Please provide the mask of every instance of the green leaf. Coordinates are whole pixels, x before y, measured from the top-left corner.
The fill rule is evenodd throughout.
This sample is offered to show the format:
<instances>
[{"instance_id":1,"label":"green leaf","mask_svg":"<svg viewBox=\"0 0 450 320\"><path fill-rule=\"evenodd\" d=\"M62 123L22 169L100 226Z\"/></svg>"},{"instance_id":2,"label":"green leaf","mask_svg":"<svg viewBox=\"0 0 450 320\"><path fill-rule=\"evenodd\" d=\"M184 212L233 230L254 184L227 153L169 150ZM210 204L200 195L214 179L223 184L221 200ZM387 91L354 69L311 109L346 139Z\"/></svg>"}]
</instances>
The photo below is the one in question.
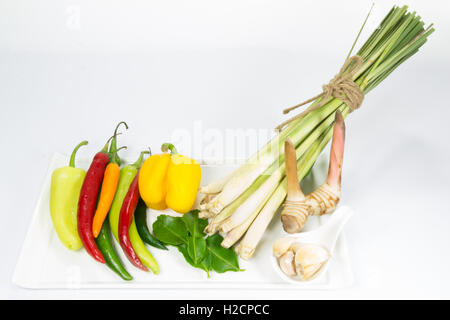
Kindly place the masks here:
<instances>
[{"instance_id":1,"label":"green leaf","mask_svg":"<svg viewBox=\"0 0 450 320\"><path fill-rule=\"evenodd\" d=\"M198 216L199 210L193 210L183 215L182 219L184 222L188 230L193 237L203 237L206 235L203 231L206 227L208 224L208 220L206 219L200 219Z\"/></svg>"},{"instance_id":2,"label":"green leaf","mask_svg":"<svg viewBox=\"0 0 450 320\"><path fill-rule=\"evenodd\" d=\"M209 271L211 271L211 268L206 259L197 264L193 261L188 252L187 245L185 244L180 244L182 245L177 246L177 248L183 255L186 261L192 266L203 270L207 273L209 279L210 276Z\"/></svg>"},{"instance_id":3,"label":"green leaf","mask_svg":"<svg viewBox=\"0 0 450 320\"><path fill-rule=\"evenodd\" d=\"M201 263L201 265L205 267L208 271L212 271L211 260L211 255L209 250L206 250L205 252L205 256ZM208 276L209 278L209 274L208 272Z\"/></svg>"},{"instance_id":4,"label":"green leaf","mask_svg":"<svg viewBox=\"0 0 450 320\"><path fill-rule=\"evenodd\" d=\"M179 245L187 242L188 232L184 223L181 218L164 215L160 215L157 219L153 224L153 232L156 238L166 244L173 245Z\"/></svg>"},{"instance_id":5,"label":"green leaf","mask_svg":"<svg viewBox=\"0 0 450 320\"><path fill-rule=\"evenodd\" d=\"M187 248L189 255L192 259L195 264L198 264L204 259L206 251L206 241L204 238L198 237L189 236L188 239L187 244Z\"/></svg>"},{"instance_id":6,"label":"green leaf","mask_svg":"<svg viewBox=\"0 0 450 320\"><path fill-rule=\"evenodd\" d=\"M210 276L209 272L213 270L220 273L228 271L242 271L239 267L238 259L236 254L233 249L222 248L221 244L223 237L218 234L205 238L203 231L207 224L207 220L198 218L198 211L194 210L186 214L182 217L174 217L166 215L160 215L153 224L153 232L156 238L166 244L176 246L178 250L182 253L187 263L196 268L202 269Z\"/></svg>"},{"instance_id":7,"label":"green leaf","mask_svg":"<svg viewBox=\"0 0 450 320\"><path fill-rule=\"evenodd\" d=\"M223 237L218 234L214 234L216 235L211 236L206 239L208 255L210 256L205 260L210 259L210 268L219 273L223 273L227 271L244 271L239 268L238 258L235 252L232 248L227 249L221 246L221 242L223 241Z\"/></svg>"}]
</instances>

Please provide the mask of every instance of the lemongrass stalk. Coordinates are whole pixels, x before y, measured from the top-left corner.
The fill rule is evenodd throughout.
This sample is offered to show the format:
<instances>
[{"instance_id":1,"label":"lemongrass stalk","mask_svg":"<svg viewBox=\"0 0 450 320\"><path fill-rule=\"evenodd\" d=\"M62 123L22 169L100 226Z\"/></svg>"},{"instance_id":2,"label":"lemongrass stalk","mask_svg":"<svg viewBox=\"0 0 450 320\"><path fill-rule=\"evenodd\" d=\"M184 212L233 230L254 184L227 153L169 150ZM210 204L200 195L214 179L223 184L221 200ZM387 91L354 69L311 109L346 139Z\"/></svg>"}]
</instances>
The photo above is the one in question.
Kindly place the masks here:
<instances>
[{"instance_id":1,"label":"lemongrass stalk","mask_svg":"<svg viewBox=\"0 0 450 320\"><path fill-rule=\"evenodd\" d=\"M223 246L221 247L229 248L237 242L245 233L258 215L262 208L268 200L271 194L271 193L267 194L264 200L260 202L260 203L254 211L253 211L251 215L249 215L245 221L228 232L221 244Z\"/></svg>"},{"instance_id":2,"label":"lemongrass stalk","mask_svg":"<svg viewBox=\"0 0 450 320\"><path fill-rule=\"evenodd\" d=\"M414 14L407 13L407 7L394 7L383 20L379 27L369 38L357 54L363 58L364 62L363 66L355 76L353 80L359 80L360 87L366 93L382 80L377 79L386 76L402 62L404 58L408 57L414 53L417 47L423 45L424 41L435 29L431 29L425 33L416 41L414 45L409 42L417 36L418 34L425 31L419 17ZM270 143L256 154L260 156L267 153L274 157L274 154L269 151L272 147L277 146L275 150L279 149L280 144L284 142L284 138L291 137L297 132L302 137L300 129L304 129L304 122L312 113L294 121L278 136L272 139ZM241 180L250 183L258 176L258 170L251 172L245 172L244 174L251 177ZM230 197L233 201L243 191L235 189L236 194ZM255 156L250 158L248 162L252 162L259 157ZM246 189L249 185L241 185L242 190ZM228 205L227 201L223 201L222 207ZM292 139L296 146L300 141ZM329 102L335 103L340 103L334 99ZM401 47L404 52L398 52ZM319 111L325 109L324 105ZM393 61L394 57L398 60ZM395 56L396 51L399 54ZM258 168L262 170L263 166Z\"/></svg>"},{"instance_id":3,"label":"lemongrass stalk","mask_svg":"<svg viewBox=\"0 0 450 320\"><path fill-rule=\"evenodd\" d=\"M213 218L205 230L208 234L212 234L218 231L222 223L235 212L237 208L238 208L268 179L284 159L284 155L279 158L277 162L275 162L261 175L257 178L251 187L246 190L234 201L221 212ZM299 156L307 149L309 148L314 141L316 139L321 135L324 129L333 122L325 121L310 135L309 139L296 150ZM346 106L340 102L341 107ZM328 120L332 119L330 116Z\"/></svg>"},{"instance_id":4,"label":"lemongrass stalk","mask_svg":"<svg viewBox=\"0 0 450 320\"><path fill-rule=\"evenodd\" d=\"M201 186L199 189L199 192L205 194L216 194L222 191L225 185L231 178L240 174L244 167L240 166L238 169L223 177L205 186Z\"/></svg>"},{"instance_id":5,"label":"lemongrass stalk","mask_svg":"<svg viewBox=\"0 0 450 320\"><path fill-rule=\"evenodd\" d=\"M256 206L251 214L247 216L245 220L241 223L237 225L232 229L228 233L224 239L221 245L226 248L228 248L235 244L253 224L255 219L260 216L260 212L265 206L267 202L271 197L274 190L278 188L280 184L276 182L275 188L270 192L264 192L265 196L263 200ZM296 150L296 157L299 154L303 155L304 152ZM317 150L313 151L313 156L317 154ZM328 132L330 128L327 128L324 133ZM282 183L287 181L285 176ZM314 150L314 144L310 147ZM324 147L325 146L328 141L324 143ZM317 145L317 139L313 141L315 141ZM306 158L308 158L308 154L306 154ZM322 145L318 143L319 147ZM298 162L300 165L301 161ZM224 224L221 228L223 229Z\"/></svg>"},{"instance_id":6,"label":"lemongrass stalk","mask_svg":"<svg viewBox=\"0 0 450 320\"><path fill-rule=\"evenodd\" d=\"M258 153L259 157L254 156L249 159L243 166L239 168L241 174L235 174L232 179L227 182L223 188L222 192L206 208L216 214L241 195L243 191L251 187L255 189L261 185L265 180L263 179L259 181L256 180L259 176L268 174L267 169L270 164L279 163L283 162L285 154L274 151L280 151L286 138L290 138L296 146L303 141L313 129L338 108L342 104L341 100L334 98L330 100L320 108L309 113L302 117L291 122L279 135L268 143L269 147L262 148L262 152ZM321 101L319 97L312 105ZM256 186L251 184L257 181ZM269 166L269 173L272 170Z\"/></svg>"},{"instance_id":7,"label":"lemongrass stalk","mask_svg":"<svg viewBox=\"0 0 450 320\"><path fill-rule=\"evenodd\" d=\"M206 208L210 211L216 214L220 213L227 205L233 201L254 182L254 181L274 160L274 156L270 155L264 155L260 160L253 163L248 163L243 166L242 170L243 174L237 175L232 177L223 187L223 189L219 195L207 204Z\"/></svg>"},{"instance_id":8,"label":"lemongrass stalk","mask_svg":"<svg viewBox=\"0 0 450 320\"><path fill-rule=\"evenodd\" d=\"M218 232L223 222L233 214L236 210L240 206L265 182L270 176L269 174L261 174L255 181L252 186L243 192L239 197L226 207L218 214L213 217L206 228L205 227L205 232L209 235L216 234L214 233Z\"/></svg>"},{"instance_id":9,"label":"lemongrass stalk","mask_svg":"<svg viewBox=\"0 0 450 320\"><path fill-rule=\"evenodd\" d=\"M223 222L229 217L263 184L279 166L282 166L284 159L284 154L277 162L273 163L264 173L257 178L250 188L245 191L234 201L221 212L212 219L207 227L206 226L205 232L210 235L218 232ZM334 116L330 115L326 120L321 123L313 132L295 151L298 159L314 142L334 121ZM342 102L338 109L342 111L346 106Z\"/></svg>"},{"instance_id":10,"label":"lemongrass stalk","mask_svg":"<svg viewBox=\"0 0 450 320\"><path fill-rule=\"evenodd\" d=\"M275 214L285 199L287 192L287 181L285 177L266 203L257 217L247 232L242 240L236 248L237 255L246 260L250 259L254 253L257 246L269 224ZM310 151L311 153L318 149L321 141L317 141ZM301 170L304 172L308 170Z\"/></svg>"},{"instance_id":11,"label":"lemongrass stalk","mask_svg":"<svg viewBox=\"0 0 450 320\"><path fill-rule=\"evenodd\" d=\"M220 213L224 208L235 200L256 181L259 176L267 174L266 170L271 167L274 163L278 164L284 160L283 152L280 154L272 152L263 156L260 160L255 163L248 162L244 164L243 173L232 177L224 186L222 192L206 206L208 210L216 214ZM332 99L322 107L306 115L298 126L287 135L293 142L296 146L304 140L316 127L342 104L342 100ZM259 181L260 185L254 186L255 190L265 181ZM279 143L284 143L285 138L279 140Z\"/></svg>"},{"instance_id":12,"label":"lemongrass stalk","mask_svg":"<svg viewBox=\"0 0 450 320\"><path fill-rule=\"evenodd\" d=\"M273 191L278 185L280 181L283 177L285 172L285 167L286 166L282 165L261 185L243 204L239 206L235 212L221 224L221 232L227 232L235 228L241 224L248 219L248 218L255 210L260 204L267 195L272 193Z\"/></svg>"},{"instance_id":13,"label":"lemongrass stalk","mask_svg":"<svg viewBox=\"0 0 450 320\"><path fill-rule=\"evenodd\" d=\"M423 23L420 18L413 13L407 13L407 6L402 7L394 7L382 21L379 28L373 33L359 51L357 54L363 58L363 65L353 79L360 87L365 94L375 87L404 61L417 52L420 47L426 42L427 38L434 30L431 26L424 30ZM249 258L252 254L257 244L268 224L286 196L285 180L275 191L258 216L243 239L238 247L241 256ZM308 158L312 164L316 158ZM326 141L325 145L331 137L322 141ZM304 124L299 122L298 127ZM332 103L337 99L329 101Z\"/></svg>"},{"instance_id":14,"label":"lemongrass stalk","mask_svg":"<svg viewBox=\"0 0 450 320\"><path fill-rule=\"evenodd\" d=\"M266 173L271 176L246 200L240 205L234 213L221 224L221 229L223 232L227 232L244 222L253 212L261 201L265 198L268 193L271 194L275 189L285 174L285 165L284 162L272 173ZM321 122L307 138L300 144L296 150L296 158L299 159L311 146L320 136L325 131L334 123L334 114L330 114L325 120ZM337 110L343 110L345 106L342 102L340 106ZM284 160L284 155L279 158ZM274 163L271 168L276 164Z\"/></svg>"},{"instance_id":15,"label":"lemongrass stalk","mask_svg":"<svg viewBox=\"0 0 450 320\"><path fill-rule=\"evenodd\" d=\"M213 217L213 214L210 212L206 210L202 210L198 213L198 217L201 219L208 219Z\"/></svg>"},{"instance_id":16,"label":"lemongrass stalk","mask_svg":"<svg viewBox=\"0 0 450 320\"><path fill-rule=\"evenodd\" d=\"M216 190L220 189L217 193L222 191L227 182L233 177L240 176L238 175L242 174L248 164L255 163L260 159L266 155L272 153L277 153L281 144L281 142L292 130L296 128L298 124L303 118L299 118L292 122L281 132L276 135L263 147L255 153L241 166L230 174L227 178L223 178L219 179L219 182L213 182L206 186L201 188L200 192L205 193L214 193L209 190Z\"/></svg>"},{"instance_id":17,"label":"lemongrass stalk","mask_svg":"<svg viewBox=\"0 0 450 320\"><path fill-rule=\"evenodd\" d=\"M209 212L208 215L213 216L214 216L214 214L208 211L207 207L209 202L213 200L216 196L217 198L217 194L203 194L203 198L200 201L196 209L198 209L201 211L207 211Z\"/></svg>"},{"instance_id":18,"label":"lemongrass stalk","mask_svg":"<svg viewBox=\"0 0 450 320\"><path fill-rule=\"evenodd\" d=\"M270 197L250 227L242 240L236 248L236 251L242 259L248 259L252 256L259 242L273 217L283 202L286 197L287 191L287 178L285 177ZM322 135L298 161L297 166L299 177L300 182L313 166L317 158L328 143L332 137L332 128L333 124L332 123ZM344 118L348 115L349 109L346 107L341 111Z\"/></svg>"},{"instance_id":19,"label":"lemongrass stalk","mask_svg":"<svg viewBox=\"0 0 450 320\"><path fill-rule=\"evenodd\" d=\"M407 7L394 7L382 21L380 27L376 29L358 52L363 59L363 65L353 79L365 94L375 87L403 62L415 53L426 41L428 36L435 30L431 27L424 29L422 20L413 13L407 13ZM328 103L316 110L307 114L300 118L293 121L276 137L256 154L274 158L274 163L280 163L281 156L277 157L276 153L271 148L276 146L275 150L280 150L280 144L284 143L284 138L295 136L295 146L301 144L306 137L311 134L311 127L307 128L308 124L314 127L320 124L323 120L314 117L325 111L334 112L342 102L337 99L331 99ZM263 175L257 176L256 171L250 173L243 169L244 181L249 184L241 186L241 190L230 198L234 200L226 206L225 210L218 215L220 221L227 217L259 188L268 178ZM272 163L264 172L274 167ZM256 160L261 158L253 157L249 159ZM313 105L319 101L316 100ZM251 174L255 175L249 178Z\"/></svg>"},{"instance_id":20,"label":"lemongrass stalk","mask_svg":"<svg viewBox=\"0 0 450 320\"><path fill-rule=\"evenodd\" d=\"M246 194L251 194L251 190L246 190L240 197L228 206L218 214L213 216L209 223L206 227L204 231L207 235L212 235L218 232L220 228L222 223L230 216L232 215L237 208L243 201L241 203L240 199L242 199L248 195Z\"/></svg>"},{"instance_id":21,"label":"lemongrass stalk","mask_svg":"<svg viewBox=\"0 0 450 320\"><path fill-rule=\"evenodd\" d=\"M211 222L210 220L204 231L207 235L212 235L216 233L220 230L221 225L225 219L229 217L233 212L231 210L227 210L227 206L221 213L217 215L212 217Z\"/></svg>"},{"instance_id":22,"label":"lemongrass stalk","mask_svg":"<svg viewBox=\"0 0 450 320\"><path fill-rule=\"evenodd\" d=\"M235 211L262 183L261 181L265 181L267 176L260 176L255 183L259 185L252 188L249 188L241 194L238 198L225 208L218 214L213 217L204 231L209 235L214 234L219 231L221 225L225 219L232 215Z\"/></svg>"}]
</instances>

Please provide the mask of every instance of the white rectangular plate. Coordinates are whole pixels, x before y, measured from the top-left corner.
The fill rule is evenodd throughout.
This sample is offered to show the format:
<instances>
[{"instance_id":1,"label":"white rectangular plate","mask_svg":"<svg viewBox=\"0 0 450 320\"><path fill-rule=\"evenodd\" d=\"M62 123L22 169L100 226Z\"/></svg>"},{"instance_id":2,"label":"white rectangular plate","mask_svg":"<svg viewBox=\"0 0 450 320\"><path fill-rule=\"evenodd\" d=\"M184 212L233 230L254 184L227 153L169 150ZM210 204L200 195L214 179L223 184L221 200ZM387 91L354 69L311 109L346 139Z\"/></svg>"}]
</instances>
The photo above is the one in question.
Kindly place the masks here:
<instances>
[{"instance_id":1,"label":"white rectangular plate","mask_svg":"<svg viewBox=\"0 0 450 320\"><path fill-rule=\"evenodd\" d=\"M52 158L48 170L13 276L13 283L21 287L37 289L56 288L143 288L157 289L161 288L194 289L202 288L227 289L243 288L248 289L290 289L295 290L318 289L335 289L351 285L353 280L344 234L340 235L330 261L327 271L313 282L300 285L293 285L282 280L273 269L270 259L273 241L285 235L278 217L274 218L251 260L247 261L240 259L240 266L245 272L229 272L222 274L212 272L209 279L203 270L193 268L187 263L177 249L172 247L167 252L152 247L148 247L160 265L161 272L157 275L139 270L132 266L123 254L119 246L116 246L127 269L135 279L129 282L124 281L104 265L93 260L83 249L76 252L66 249L60 242L53 228L49 210L49 196L51 176L54 169L68 164L68 157L56 153ZM236 166L202 164L202 185L230 173ZM328 215L320 217L311 217L304 230L310 230L327 222ZM312 176L323 177L323 167L319 162L314 168ZM156 212L149 209L147 217L150 227L157 215L165 212ZM85 169L89 166L89 159L77 160L77 165Z\"/></svg>"}]
</instances>

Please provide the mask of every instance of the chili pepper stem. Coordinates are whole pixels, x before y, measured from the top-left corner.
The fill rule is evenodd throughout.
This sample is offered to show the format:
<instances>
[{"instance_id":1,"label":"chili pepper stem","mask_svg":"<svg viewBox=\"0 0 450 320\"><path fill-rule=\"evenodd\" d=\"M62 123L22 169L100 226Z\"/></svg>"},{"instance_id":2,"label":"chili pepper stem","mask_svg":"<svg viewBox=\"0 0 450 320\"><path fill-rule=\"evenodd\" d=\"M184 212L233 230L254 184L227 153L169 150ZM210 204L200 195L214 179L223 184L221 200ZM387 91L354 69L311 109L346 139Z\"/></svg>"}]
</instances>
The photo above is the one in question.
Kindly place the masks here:
<instances>
[{"instance_id":1,"label":"chili pepper stem","mask_svg":"<svg viewBox=\"0 0 450 320\"><path fill-rule=\"evenodd\" d=\"M107 153L108 151L109 144L111 140L113 137L110 137L107 141L103 148L102 148L100 152Z\"/></svg>"},{"instance_id":2,"label":"chili pepper stem","mask_svg":"<svg viewBox=\"0 0 450 320\"><path fill-rule=\"evenodd\" d=\"M105 145L100 151L101 152L108 154L108 149L110 141L114 138L114 135L110 137L107 141ZM119 135L122 133L117 133L117 135Z\"/></svg>"},{"instance_id":3,"label":"chili pepper stem","mask_svg":"<svg viewBox=\"0 0 450 320\"><path fill-rule=\"evenodd\" d=\"M75 167L75 156L77 152L80 147L88 144L88 142L89 141L85 140L81 142L74 148L74 149L71 155L69 165L71 167Z\"/></svg>"},{"instance_id":4,"label":"chili pepper stem","mask_svg":"<svg viewBox=\"0 0 450 320\"><path fill-rule=\"evenodd\" d=\"M128 126L126 122L122 121L118 123L115 129L111 143L109 150L109 155L112 163L117 163L120 167L121 161L119 157L118 157L117 153L121 148L118 149L117 146L117 137L119 134L117 131L121 124L124 124L126 129L128 130Z\"/></svg>"},{"instance_id":5,"label":"chili pepper stem","mask_svg":"<svg viewBox=\"0 0 450 320\"><path fill-rule=\"evenodd\" d=\"M132 166L138 169L141 167L143 160L144 154L151 154L151 152L149 151L142 151L139 156L140 157L136 160L137 161L133 163Z\"/></svg>"}]
</instances>

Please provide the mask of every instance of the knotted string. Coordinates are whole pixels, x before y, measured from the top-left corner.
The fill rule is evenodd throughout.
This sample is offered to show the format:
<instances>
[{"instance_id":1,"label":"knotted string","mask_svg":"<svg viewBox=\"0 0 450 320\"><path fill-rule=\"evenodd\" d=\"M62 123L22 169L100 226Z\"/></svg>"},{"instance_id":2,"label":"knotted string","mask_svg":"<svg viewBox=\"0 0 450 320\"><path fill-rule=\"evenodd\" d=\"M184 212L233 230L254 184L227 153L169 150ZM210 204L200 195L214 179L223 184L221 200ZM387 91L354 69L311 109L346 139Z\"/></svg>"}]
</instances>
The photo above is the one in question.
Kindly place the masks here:
<instances>
[{"instance_id":1,"label":"knotted string","mask_svg":"<svg viewBox=\"0 0 450 320\"><path fill-rule=\"evenodd\" d=\"M352 79L363 65L363 60L360 56L356 55L347 59L341 68L338 74L327 84L322 86L323 92L301 103L289 108L283 110L283 114L286 114L295 109L321 98L321 100L317 103L312 105L299 114L285 121L276 127L275 130L280 131L285 126L294 120L299 118L325 105L332 97L340 100L346 104L350 109L351 112L359 108L363 101L364 95L360 88Z\"/></svg>"}]
</instances>

